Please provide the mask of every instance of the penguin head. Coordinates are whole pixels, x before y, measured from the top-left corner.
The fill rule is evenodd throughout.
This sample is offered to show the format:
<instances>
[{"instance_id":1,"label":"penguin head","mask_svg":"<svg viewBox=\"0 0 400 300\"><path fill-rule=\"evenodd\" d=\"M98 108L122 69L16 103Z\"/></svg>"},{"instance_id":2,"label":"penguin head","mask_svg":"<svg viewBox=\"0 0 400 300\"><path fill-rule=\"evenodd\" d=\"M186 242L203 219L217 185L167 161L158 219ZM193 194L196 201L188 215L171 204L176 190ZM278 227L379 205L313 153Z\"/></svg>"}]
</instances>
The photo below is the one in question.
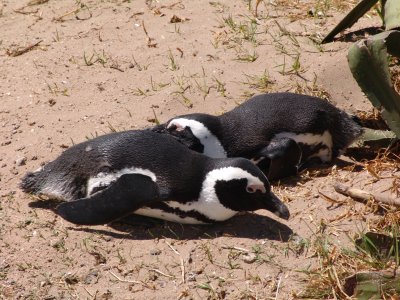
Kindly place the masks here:
<instances>
[{"instance_id":1,"label":"penguin head","mask_svg":"<svg viewBox=\"0 0 400 300\"><path fill-rule=\"evenodd\" d=\"M200 197L207 201L217 201L225 207L233 211L252 211L260 209L265 209L270 211L281 218L288 219L290 215L288 208L277 196L273 194L268 180L261 170L250 161L244 158L222 159L213 169L206 174L202 187Z\"/></svg>"},{"instance_id":2,"label":"penguin head","mask_svg":"<svg viewBox=\"0 0 400 300\"><path fill-rule=\"evenodd\" d=\"M168 121L165 125L165 130L184 144L189 146L189 148L213 158L226 158L227 154L220 140L221 126L218 117L205 114L190 114L187 115L176 117Z\"/></svg>"}]
</instances>

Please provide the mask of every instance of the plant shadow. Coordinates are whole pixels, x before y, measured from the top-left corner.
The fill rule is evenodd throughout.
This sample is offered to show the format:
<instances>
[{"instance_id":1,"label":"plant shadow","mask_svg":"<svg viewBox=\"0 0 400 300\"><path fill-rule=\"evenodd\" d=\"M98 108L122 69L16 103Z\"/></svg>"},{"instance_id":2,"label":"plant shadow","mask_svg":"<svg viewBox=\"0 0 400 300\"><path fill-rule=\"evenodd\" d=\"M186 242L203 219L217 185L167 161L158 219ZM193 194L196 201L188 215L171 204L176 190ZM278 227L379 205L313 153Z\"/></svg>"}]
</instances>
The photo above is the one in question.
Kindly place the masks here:
<instances>
[{"instance_id":1,"label":"plant shadow","mask_svg":"<svg viewBox=\"0 0 400 300\"><path fill-rule=\"evenodd\" d=\"M334 38L332 42L338 41L345 42L356 42L362 39L368 38L370 36L378 34L384 31L382 27L371 26L373 27L369 27L354 31L346 33L338 37Z\"/></svg>"}]
</instances>

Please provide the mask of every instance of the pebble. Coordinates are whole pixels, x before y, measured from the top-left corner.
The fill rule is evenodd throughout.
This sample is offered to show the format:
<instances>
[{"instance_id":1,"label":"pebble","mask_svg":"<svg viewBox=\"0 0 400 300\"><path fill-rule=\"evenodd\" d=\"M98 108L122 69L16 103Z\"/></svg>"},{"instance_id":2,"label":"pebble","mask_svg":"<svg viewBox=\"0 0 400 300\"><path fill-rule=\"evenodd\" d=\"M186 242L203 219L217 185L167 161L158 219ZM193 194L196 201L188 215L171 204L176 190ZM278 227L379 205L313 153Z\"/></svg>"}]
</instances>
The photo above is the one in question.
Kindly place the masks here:
<instances>
[{"instance_id":1,"label":"pebble","mask_svg":"<svg viewBox=\"0 0 400 300\"><path fill-rule=\"evenodd\" d=\"M102 236L103 240L108 241L112 241L112 237L108 236Z\"/></svg>"},{"instance_id":2,"label":"pebble","mask_svg":"<svg viewBox=\"0 0 400 300\"><path fill-rule=\"evenodd\" d=\"M18 158L15 162L16 165L18 166L22 166L26 164L27 158L25 157L20 157L22 158Z\"/></svg>"},{"instance_id":3,"label":"pebble","mask_svg":"<svg viewBox=\"0 0 400 300\"><path fill-rule=\"evenodd\" d=\"M64 280L67 284L75 284L79 283L79 278L75 275L70 272L69 272L65 275Z\"/></svg>"},{"instance_id":4,"label":"pebble","mask_svg":"<svg viewBox=\"0 0 400 300\"><path fill-rule=\"evenodd\" d=\"M98 270L91 270L86 276L84 280L84 283L87 284L97 283L99 275L99 274Z\"/></svg>"},{"instance_id":5,"label":"pebble","mask_svg":"<svg viewBox=\"0 0 400 300\"><path fill-rule=\"evenodd\" d=\"M150 255L160 255L161 254L161 250L156 248L150 250Z\"/></svg>"},{"instance_id":6,"label":"pebble","mask_svg":"<svg viewBox=\"0 0 400 300\"><path fill-rule=\"evenodd\" d=\"M243 260L245 263L249 263L250 264L256 261L256 257L257 258L255 254L253 253L248 253L243 255L242 256Z\"/></svg>"},{"instance_id":7,"label":"pebble","mask_svg":"<svg viewBox=\"0 0 400 300\"><path fill-rule=\"evenodd\" d=\"M189 274L188 272L186 276L187 280L187 281L192 282L196 281L196 274L193 272L189 272Z\"/></svg>"}]
</instances>

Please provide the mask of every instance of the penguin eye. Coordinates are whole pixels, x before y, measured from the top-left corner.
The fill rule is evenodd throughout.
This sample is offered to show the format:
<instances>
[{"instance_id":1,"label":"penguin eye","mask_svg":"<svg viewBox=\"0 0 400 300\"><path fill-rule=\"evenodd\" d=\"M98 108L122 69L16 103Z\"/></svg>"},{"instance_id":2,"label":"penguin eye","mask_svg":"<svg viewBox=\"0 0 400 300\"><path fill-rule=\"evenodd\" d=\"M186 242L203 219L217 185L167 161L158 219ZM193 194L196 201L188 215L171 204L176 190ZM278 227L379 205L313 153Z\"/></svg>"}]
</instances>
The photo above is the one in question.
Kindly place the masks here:
<instances>
[{"instance_id":1,"label":"penguin eye","mask_svg":"<svg viewBox=\"0 0 400 300\"><path fill-rule=\"evenodd\" d=\"M251 186L247 186L246 189L247 192L250 193L254 193L257 191Z\"/></svg>"},{"instance_id":2,"label":"penguin eye","mask_svg":"<svg viewBox=\"0 0 400 300\"><path fill-rule=\"evenodd\" d=\"M172 124L167 127L169 131L183 131L184 129L185 128L180 125L176 124Z\"/></svg>"}]
</instances>

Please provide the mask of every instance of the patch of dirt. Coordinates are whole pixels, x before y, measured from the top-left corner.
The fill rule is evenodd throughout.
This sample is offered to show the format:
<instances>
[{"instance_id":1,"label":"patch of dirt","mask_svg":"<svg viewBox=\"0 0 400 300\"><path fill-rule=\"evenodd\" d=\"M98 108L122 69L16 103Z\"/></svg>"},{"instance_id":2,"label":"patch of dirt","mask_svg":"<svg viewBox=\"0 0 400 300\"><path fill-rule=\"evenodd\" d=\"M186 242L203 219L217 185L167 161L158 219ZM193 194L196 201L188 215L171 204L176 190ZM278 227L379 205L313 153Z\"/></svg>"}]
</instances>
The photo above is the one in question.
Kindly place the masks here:
<instances>
[{"instance_id":1,"label":"patch of dirt","mask_svg":"<svg viewBox=\"0 0 400 300\"><path fill-rule=\"evenodd\" d=\"M255 1L177 1L101 0L29 1L1 0L0 5L0 145L0 297L6 299L265 299L295 298L302 294L308 280L307 272L320 263L310 246L313 239L322 232L342 248L353 245L348 237L367 228L369 219L374 218L373 210L334 192L332 184L338 181L363 189L388 193L399 171L395 168L375 174L348 158L326 168L306 172L299 176L274 185L275 192L288 204L292 216L289 221L282 221L263 211L239 215L224 223L210 226L187 226L167 222L150 226L132 226L117 224L90 227L70 225L52 212L50 203L45 204L21 192L17 185L23 174L57 157L67 147L113 130L144 128L158 120L163 122L176 115L194 112L219 114L234 107L253 94L277 91L295 91L327 97L334 103L352 113L372 109L347 69L346 54L351 42L340 41L322 46L317 43L357 1L332 1L332 5L322 5L320 1L261 1L255 18ZM379 24L379 17L371 15L355 25L353 30Z\"/></svg>"}]
</instances>

